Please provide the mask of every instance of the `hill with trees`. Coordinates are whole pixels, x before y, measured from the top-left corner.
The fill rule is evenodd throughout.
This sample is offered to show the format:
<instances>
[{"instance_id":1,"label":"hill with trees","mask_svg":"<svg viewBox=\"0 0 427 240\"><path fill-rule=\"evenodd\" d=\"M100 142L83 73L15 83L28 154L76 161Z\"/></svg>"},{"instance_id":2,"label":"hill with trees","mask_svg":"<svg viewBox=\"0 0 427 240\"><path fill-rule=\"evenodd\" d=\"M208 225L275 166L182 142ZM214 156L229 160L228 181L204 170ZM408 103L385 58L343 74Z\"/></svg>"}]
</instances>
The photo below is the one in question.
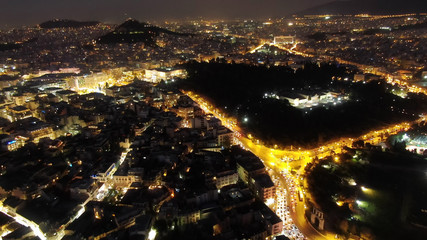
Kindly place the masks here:
<instances>
[{"instance_id":1,"label":"hill with trees","mask_svg":"<svg viewBox=\"0 0 427 240\"><path fill-rule=\"evenodd\" d=\"M56 20L52 20L44 22L38 25L42 28L48 29L51 28L76 28L85 27L94 26L100 23L101 22L95 21L79 21L64 19L54 19Z\"/></svg>"},{"instance_id":2,"label":"hill with trees","mask_svg":"<svg viewBox=\"0 0 427 240\"><path fill-rule=\"evenodd\" d=\"M190 34L178 33L146 23L137 21L138 20L130 19L120 25L116 27L114 31L110 32L105 35L98 38L96 42L103 44L126 43L136 43L141 42L151 46L155 46L155 39L161 34L165 34L181 36L190 36Z\"/></svg>"},{"instance_id":3,"label":"hill with trees","mask_svg":"<svg viewBox=\"0 0 427 240\"><path fill-rule=\"evenodd\" d=\"M188 78L177 82L177 87L186 90L190 90L203 96L220 109L239 120L239 125L248 133L254 134L270 145L276 144L309 147L314 147L339 137L352 137L359 136L366 132L386 125L417 118L419 113L427 108L427 100L424 95L408 94L408 98L402 98L391 93L394 88L383 81L372 81L367 83L338 80L352 77L353 73L342 66L331 63L316 64L307 62L304 67L295 71L288 67L257 66L240 64L227 64L220 61L214 61L209 63L192 62L185 65L188 73ZM297 93L303 91L309 91L313 92L332 91L349 95L349 100L340 104L323 107L316 107L303 109L295 108L286 99L265 98L265 93Z\"/></svg>"}]
</instances>

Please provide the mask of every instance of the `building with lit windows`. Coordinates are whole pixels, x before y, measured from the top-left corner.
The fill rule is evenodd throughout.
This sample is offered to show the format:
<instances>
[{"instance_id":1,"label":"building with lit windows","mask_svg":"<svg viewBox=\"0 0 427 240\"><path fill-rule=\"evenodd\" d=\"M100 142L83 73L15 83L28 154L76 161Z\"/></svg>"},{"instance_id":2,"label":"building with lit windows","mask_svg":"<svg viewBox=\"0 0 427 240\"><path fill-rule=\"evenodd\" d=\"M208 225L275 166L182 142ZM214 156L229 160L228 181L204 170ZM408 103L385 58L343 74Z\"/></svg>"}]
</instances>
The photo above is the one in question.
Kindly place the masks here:
<instances>
[{"instance_id":1,"label":"building with lit windows","mask_svg":"<svg viewBox=\"0 0 427 240\"><path fill-rule=\"evenodd\" d=\"M249 187L255 194L258 198L264 202L265 202L269 199L274 199L275 197L275 193L276 189L274 184L268 174L264 173L265 174L259 174L254 176L250 178L250 182Z\"/></svg>"},{"instance_id":2,"label":"building with lit windows","mask_svg":"<svg viewBox=\"0 0 427 240\"><path fill-rule=\"evenodd\" d=\"M51 125L48 124L34 117L31 117L23 119L14 122L5 128L4 131L10 134L16 134L20 135L29 139L35 143L38 143L40 139L45 138L55 139L56 135Z\"/></svg>"},{"instance_id":3,"label":"building with lit windows","mask_svg":"<svg viewBox=\"0 0 427 240\"><path fill-rule=\"evenodd\" d=\"M270 236L274 236L279 234L282 232L283 228L283 221L269 208L264 205L260 210L260 212L264 219L266 219L267 225L267 229L268 233Z\"/></svg>"},{"instance_id":4,"label":"building with lit windows","mask_svg":"<svg viewBox=\"0 0 427 240\"><path fill-rule=\"evenodd\" d=\"M206 129L208 123L206 119L202 117L195 117L190 120L191 128L202 129Z\"/></svg>"},{"instance_id":5,"label":"building with lit windows","mask_svg":"<svg viewBox=\"0 0 427 240\"><path fill-rule=\"evenodd\" d=\"M68 79L67 80L67 84L69 89L76 91L99 91L103 89L104 89L110 85L113 85L114 82L110 75L106 73L102 72L94 72L96 73L88 74L79 74L78 76L74 76Z\"/></svg>"},{"instance_id":6,"label":"building with lit windows","mask_svg":"<svg viewBox=\"0 0 427 240\"><path fill-rule=\"evenodd\" d=\"M329 104L335 104L340 103L349 99L346 95L334 92L329 91L325 92L303 92L299 93L289 92L283 94L283 96L278 96L276 95L278 99L288 100L291 106L298 108L306 108L315 106L319 106ZM271 97L271 95L267 95L264 97Z\"/></svg>"},{"instance_id":7,"label":"building with lit windows","mask_svg":"<svg viewBox=\"0 0 427 240\"><path fill-rule=\"evenodd\" d=\"M409 151L422 155L427 155L427 136L423 135L417 135L419 136L410 137L412 138L406 137L406 149Z\"/></svg>"},{"instance_id":8,"label":"building with lit windows","mask_svg":"<svg viewBox=\"0 0 427 240\"><path fill-rule=\"evenodd\" d=\"M270 177L266 172L264 164L257 158L243 158L237 160L237 170L239 177L249 188L255 195L259 199L265 202L269 199L273 199L274 201L275 195L275 186Z\"/></svg>"},{"instance_id":9,"label":"building with lit windows","mask_svg":"<svg viewBox=\"0 0 427 240\"><path fill-rule=\"evenodd\" d=\"M149 69L145 71L145 79L150 82L154 83L158 83L163 80L167 80L171 79L175 77L179 77L182 78L186 76L186 73L184 69L164 68L157 68L155 69Z\"/></svg>"},{"instance_id":10,"label":"building with lit windows","mask_svg":"<svg viewBox=\"0 0 427 240\"><path fill-rule=\"evenodd\" d=\"M17 138L8 135L6 134L0 134L0 139L1 149L5 151L13 151L18 149L25 145L25 141L21 138L15 137Z\"/></svg>"},{"instance_id":11,"label":"building with lit windows","mask_svg":"<svg viewBox=\"0 0 427 240\"><path fill-rule=\"evenodd\" d=\"M236 144L235 135L233 132L228 129L224 127L220 128L218 128L217 133L218 146L223 147L229 147Z\"/></svg>"},{"instance_id":12,"label":"building with lit windows","mask_svg":"<svg viewBox=\"0 0 427 240\"><path fill-rule=\"evenodd\" d=\"M120 188L129 187L132 183L137 182L142 182L141 178L139 176L131 175L114 175L112 179L112 183L116 186Z\"/></svg>"},{"instance_id":13,"label":"building with lit windows","mask_svg":"<svg viewBox=\"0 0 427 240\"><path fill-rule=\"evenodd\" d=\"M265 167L263 163L257 158L245 158L243 159L238 159L237 164L237 170L239 177L245 184L249 184L249 181L251 177L256 175L259 174L265 173Z\"/></svg>"},{"instance_id":14,"label":"building with lit windows","mask_svg":"<svg viewBox=\"0 0 427 240\"><path fill-rule=\"evenodd\" d=\"M23 106L15 106L13 107L6 107L6 110L8 115L8 119L13 122L19 120L31 117L33 117L31 110Z\"/></svg>"},{"instance_id":15,"label":"building with lit windows","mask_svg":"<svg viewBox=\"0 0 427 240\"><path fill-rule=\"evenodd\" d=\"M55 132L53 131L52 127L46 124L41 125L35 126L33 128L29 129L29 133L34 143L38 143L40 140L41 139L45 138L54 139L56 138Z\"/></svg>"},{"instance_id":16,"label":"building with lit windows","mask_svg":"<svg viewBox=\"0 0 427 240\"><path fill-rule=\"evenodd\" d=\"M274 44L291 44L295 43L295 36L278 36L274 37Z\"/></svg>"},{"instance_id":17,"label":"building with lit windows","mask_svg":"<svg viewBox=\"0 0 427 240\"><path fill-rule=\"evenodd\" d=\"M222 187L234 184L236 184L238 180L238 175L236 171L232 170L225 170L227 171L223 171L216 173L217 174L213 177L213 181L218 190L222 188Z\"/></svg>"}]
</instances>

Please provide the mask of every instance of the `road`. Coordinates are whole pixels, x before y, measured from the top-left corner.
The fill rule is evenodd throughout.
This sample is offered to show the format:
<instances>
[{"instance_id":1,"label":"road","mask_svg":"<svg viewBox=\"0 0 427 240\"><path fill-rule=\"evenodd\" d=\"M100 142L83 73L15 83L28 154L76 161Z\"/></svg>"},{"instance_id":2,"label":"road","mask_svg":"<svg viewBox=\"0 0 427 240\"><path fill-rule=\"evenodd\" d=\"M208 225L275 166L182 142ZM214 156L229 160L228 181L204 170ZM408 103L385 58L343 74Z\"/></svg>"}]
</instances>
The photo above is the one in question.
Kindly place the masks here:
<instances>
[{"instance_id":1,"label":"road","mask_svg":"<svg viewBox=\"0 0 427 240\"><path fill-rule=\"evenodd\" d=\"M309 151L302 151L298 150L292 151L288 150L272 149L256 142L260 142L254 139L250 139L243 134L240 133L240 130L236 124L234 119L226 118L224 114L219 113L217 109L213 108L211 104L207 103L204 99L197 95L190 92L182 91L194 100L206 113L210 113L222 121L226 127L233 131L236 135L243 148L249 150L262 160L266 166L273 170L276 176L280 179L281 187L285 188L288 195L288 204L290 201L290 197L289 193L293 192L286 182L285 175L280 172L287 170L286 172L290 172L292 162L288 161L282 161L281 158L296 159L301 159L309 161L311 152ZM326 239L315 230L311 226L304 218L304 212L305 212L303 204L298 204L296 211L291 215L293 221L307 239ZM287 174L287 176L291 176L291 174Z\"/></svg>"},{"instance_id":2,"label":"road","mask_svg":"<svg viewBox=\"0 0 427 240\"><path fill-rule=\"evenodd\" d=\"M279 149L271 148L266 146L249 134L246 136L238 126L235 119L228 117L200 96L191 92L182 91L192 99L207 113L213 114L217 118L221 120L224 125L234 132L237 139L241 146L250 151L262 160L266 166L272 170L278 181L278 188L284 189L287 194L286 204L291 207L289 213L293 222L306 238L314 240L335 239L335 234L326 232L321 233L312 227L305 217L305 210L304 201L299 201L297 196L298 190L302 191L299 187L299 179L297 179L298 173L302 175L306 164L312 161L315 157L322 158L333 155L337 153L341 153L344 147L352 147L353 143L359 139L372 144L377 144L383 141L389 136L402 131L408 130L411 124L418 123L426 120L423 114L419 119L412 122L405 122L369 132L357 138L342 138L328 143L322 146L310 150L292 149ZM297 171L297 176L290 174L292 169ZM339 159L335 158L338 163Z\"/></svg>"},{"instance_id":3,"label":"road","mask_svg":"<svg viewBox=\"0 0 427 240\"><path fill-rule=\"evenodd\" d=\"M291 207L289 212L293 222L306 238L314 240L323 240L328 239L315 230L305 219L305 207L303 202L298 201L296 195L294 197L295 201L292 201L292 194L293 194L297 194L297 185L295 182L291 187L286 178L291 179L290 181L294 182L292 175L290 173L291 168L288 161L282 161L283 156L293 157L301 155L301 151L296 151L293 155L288 151L271 149L262 145L253 143L249 138L241 137L239 140L242 145L245 149L249 150L262 160L266 166L272 170L278 179L280 184L277 188L284 188L287 193L287 205ZM293 209L292 202L295 204L295 212ZM295 162L301 162L300 160Z\"/></svg>"},{"instance_id":4,"label":"road","mask_svg":"<svg viewBox=\"0 0 427 240\"><path fill-rule=\"evenodd\" d=\"M342 64L346 64L356 66L365 73L369 73L381 76L385 78L387 82L393 85L397 85L413 93L422 93L427 95L427 89L410 83L409 82L393 78L392 74L384 71L379 71L378 67L367 65L362 64L351 61L346 60L341 58L327 55L315 55L307 53L302 52L295 50L297 48L298 42L294 43L291 48L286 47L286 45L276 44L270 41L262 40L260 44L252 49L247 53L253 53L259 49L266 45L274 46L282 50L289 52L289 53L305 57L316 57L322 58L326 60L335 61Z\"/></svg>"},{"instance_id":5,"label":"road","mask_svg":"<svg viewBox=\"0 0 427 240\"><path fill-rule=\"evenodd\" d=\"M11 217L15 220L22 225L30 227L36 236L43 240L57 240L62 239L65 235L65 229L85 212L86 204L95 199L98 200L102 200L105 195L104 193L108 187L110 181L114 174L120 166L124 161L127 155L131 151L127 147L121 154L119 159L116 164L114 168L112 168L107 178L95 179L95 181L106 181L90 195L86 201L79 205L74 209L75 215L71 216L69 220L53 233L44 233L40 228L38 224L18 214L11 208L7 206L4 206L2 202L0 202L0 211L7 215ZM155 121L153 119L144 125L143 132Z\"/></svg>"}]
</instances>

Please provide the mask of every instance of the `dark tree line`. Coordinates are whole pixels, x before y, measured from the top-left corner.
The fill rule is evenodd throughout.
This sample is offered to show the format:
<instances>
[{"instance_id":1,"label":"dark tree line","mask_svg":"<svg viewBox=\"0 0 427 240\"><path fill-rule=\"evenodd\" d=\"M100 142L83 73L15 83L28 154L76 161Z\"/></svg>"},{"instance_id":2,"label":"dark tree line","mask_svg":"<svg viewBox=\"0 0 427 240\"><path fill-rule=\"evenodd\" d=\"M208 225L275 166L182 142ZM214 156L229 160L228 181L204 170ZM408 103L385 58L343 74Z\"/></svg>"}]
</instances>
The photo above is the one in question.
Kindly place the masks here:
<instances>
[{"instance_id":1,"label":"dark tree line","mask_svg":"<svg viewBox=\"0 0 427 240\"><path fill-rule=\"evenodd\" d=\"M244 129L253 133L268 144L296 145L307 147L311 147L342 136L358 136L364 132L384 125L406 120L414 119L422 109L427 109L425 96L411 94L408 98L403 99L390 93L390 85L380 81L373 81L366 84L334 79L351 77L353 73L349 71L343 66L331 63L316 64L307 62L304 67L295 71L288 67L257 66L241 64L228 64L218 61L207 63L191 62L185 65L188 72L188 78L177 82L179 88L193 91L205 97L217 106L238 119ZM287 92L296 93L307 90L344 92L350 96L350 101L327 108L299 109L292 107L287 100L280 100L263 97L265 93L275 93L279 95ZM248 121L245 123L240 120L248 116Z\"/></svg>"}]
</instances>

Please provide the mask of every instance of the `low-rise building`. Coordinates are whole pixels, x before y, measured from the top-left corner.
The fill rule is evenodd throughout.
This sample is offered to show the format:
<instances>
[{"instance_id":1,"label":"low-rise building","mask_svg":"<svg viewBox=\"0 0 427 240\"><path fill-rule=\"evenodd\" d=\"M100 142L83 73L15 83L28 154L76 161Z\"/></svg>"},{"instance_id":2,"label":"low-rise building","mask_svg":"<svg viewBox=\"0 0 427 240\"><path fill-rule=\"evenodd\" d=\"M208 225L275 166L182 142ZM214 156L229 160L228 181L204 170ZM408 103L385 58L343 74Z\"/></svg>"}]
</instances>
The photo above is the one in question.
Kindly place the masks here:
<instances>
[{"instance_id":1,"label":"low-rise building","mask_svg":"<svg viewBox=\"0 0 427 240\"><path fill-rule=\"evenodd\" d=\"M145 72L145 79L146 79L150 82L154 83L158 83L163 80L167 80L171 79L175 77L181 77L179 78L185 77L186 73L184 69L164 68L158 68L154 69L147 69Z\"/></svg>"},{"instance_id":2,"label":"low-rise building","mask_svg":"<svg viewBox=\"0 0 427 240\"><path fill-rule=\"evenodd\" d=\"M257 158L256 157L252 158L238 159L237 164L237 170L239 177L245 184L249 184L249 181L251 177L256 175L259 174L265 173L265 168L264 164Z\"/></svg>"},{"instance_id":3,"label":"low-rise building","mask_svg":"<svg viewBox=\"0 0 427 240\"><path fill-rule=\"evenodd\" d=\"M249 186L258 198L264 202L265 202L269 199L273 199L275 198L275 194L276 188L269 175L265 173L261 174L260 174L250 177L250 182Z\"/></svg>"},{"instance_id":4,"label":"low-rise building","mask_svg":"<svg viewBox=\"0 0 427 240\"><path fill-rule=\"evenodd\" d=\"M222 187L234 184L236 184L238 180L238 175L236 171L234 170L225 170L227 171L222 171L217 173L213 178L213 181L218 190L222 188Z\"/></svg>"},{"instance_id":5,"label":"low-rise building","mask_svg":"<svg viewBox=\"0 0 427 240\"><path fill-rule=\"evenodd\" d=\"M9 120L13 122L19 120L31 117L33 116L31 110L23 106L15 106L13 107L6 107L6 109L8 116Z\"/></svg>"}]
</instances>

